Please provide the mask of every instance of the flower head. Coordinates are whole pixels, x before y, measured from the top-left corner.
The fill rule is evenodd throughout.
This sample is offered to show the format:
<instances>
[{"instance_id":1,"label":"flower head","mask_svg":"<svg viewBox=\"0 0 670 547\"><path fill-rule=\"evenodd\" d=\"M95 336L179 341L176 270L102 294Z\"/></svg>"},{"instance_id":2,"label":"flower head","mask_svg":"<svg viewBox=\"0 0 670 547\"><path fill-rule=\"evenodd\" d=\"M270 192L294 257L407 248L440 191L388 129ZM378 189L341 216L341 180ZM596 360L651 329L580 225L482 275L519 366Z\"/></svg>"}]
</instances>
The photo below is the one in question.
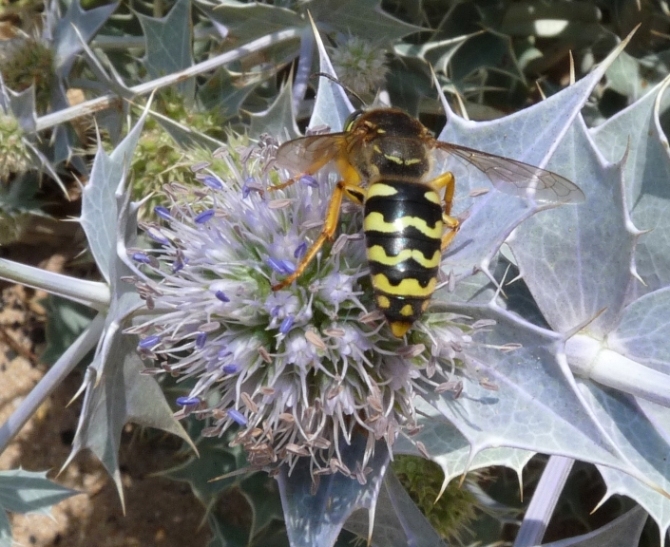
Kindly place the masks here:
<instances>
[{"instance_id":1,"label":"flower head","mask_svg":"<svg viewBox=\"0 0 670 547\"><path fill-rule=\"evenodd\" d=\"M351 35L337 47L330 50L332 63L341 82L356 93L361 94L374 92L381 87L384 82L388 69L385 49L379 45Z\"/></svg>"},{"instance_id":2,"label":"flower head","mask_svg":"<svg viewBox=\"0 0 670 547\"><path fill-rule=\"evenodd\" d=\"M314 473L349 472L340 457L342 446L348 444L355 429L373 440L384 438L390 447L401 428L416 428L413 399L417 390L435 389L453 364L469 341L468 328L447 318L436 322L440 335L433 337L419 321L415 327L417 339L428 342L409 345L393 336L372 304L359 210L341 214L339 236L312 261L295 283L275 292L271 287L293 272L322 228L333 185L326 170L315 179L307 176L284 189L273 191L272 186L285 181L270 165L278 144L268 137L238 153L219 152L218 164L199 165L195 175L202 185L196 190L175 184L165 187L170 204L156 208L157 223L143 227L158 247L133 254L139 275L137 286L147 303L147 320L129 331L140 335L139 352L159 365L153 369L196 381L188 396L180 399L179 416L192 415L211 421L204 434L217 437L232 428L236 432L233 443L243 445L252 466L271 469L309 456Z\"/></svg>"}]
</instances>

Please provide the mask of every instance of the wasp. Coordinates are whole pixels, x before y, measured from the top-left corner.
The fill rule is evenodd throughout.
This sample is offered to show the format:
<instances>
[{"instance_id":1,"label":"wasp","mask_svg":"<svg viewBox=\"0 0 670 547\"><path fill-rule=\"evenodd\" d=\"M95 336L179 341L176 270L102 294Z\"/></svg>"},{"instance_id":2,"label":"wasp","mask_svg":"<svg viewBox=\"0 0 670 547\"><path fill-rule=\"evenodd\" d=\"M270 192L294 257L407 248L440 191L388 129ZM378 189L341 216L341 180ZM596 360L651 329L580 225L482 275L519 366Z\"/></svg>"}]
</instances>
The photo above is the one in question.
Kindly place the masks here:
<instances>
[{"instance_id":1,"label":"wasp","mask_svg":"<svg viewBox=\"0 0 670 547\"><path fill-rule=\"evenodd\" d=\"M451 215L456 179L450 171L431 178L436 156L440 152L460 158L483 172L497 189L509 194L523 196L530 191L537 202L578 203L584 200L584 193L569 180L555 173L511 159L437 140L420 121L399 109L388 107L355 112L348 119L342 132L304 137L286 142L277 150L276 165L298 175L271 189L287 187L304 175L312 175L332 161L340 176L331 197L322 231L305 254L293 273L271 288L278 291L298 279L325 242L332 239L337 227L342 200L345 196L364 207L364 232L371 279L376 304L383 313L394 336L402 337L425 311L436 287L441 257L459 229L459 220Z\"/></svg>"}]
</instances>

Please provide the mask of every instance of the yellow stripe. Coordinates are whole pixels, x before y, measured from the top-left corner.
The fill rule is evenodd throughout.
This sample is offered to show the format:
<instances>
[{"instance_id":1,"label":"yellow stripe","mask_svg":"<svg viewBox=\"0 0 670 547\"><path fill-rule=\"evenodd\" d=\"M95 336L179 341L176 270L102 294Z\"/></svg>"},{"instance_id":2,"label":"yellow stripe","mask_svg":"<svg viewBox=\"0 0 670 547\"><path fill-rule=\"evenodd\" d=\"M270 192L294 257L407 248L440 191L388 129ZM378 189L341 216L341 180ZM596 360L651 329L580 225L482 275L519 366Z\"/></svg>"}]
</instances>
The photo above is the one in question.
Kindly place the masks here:
<instances>
[{"instance_id":1,"label":"yellow stripe","mask_svg":"<svg viewBox=\"0 0 670 547\"><path fill-rule=\"evenodd\" d=\"M402 232L404 228L412 226L416 228L426 236L435 239L441 239L443 226L441 222L437 222L434 228L429 228L425 220L418 217L407 216L396 220L392 223L385 222L381 213L376 212L372 212L364 217L364 231L377 231L385 233L397 233Z\"/></svg>"},{"instance_id":2,"label":"yellow stripe","mask_svg":"<svg viewBox=\"0 0 670 547\"><path fill-rule=\"evenodd\" d=\"M432 191L428 191L424 194L425 200L429 201L438 205L441 205L441 201L439 196L436 192L431 190Z\"/></svg>"},{"instance_id":3,"label":"yellow stripe","mask_svg":"<svg viewBox=\"0 0 670 547\"><path fill-rule=\"evenodd\" d=\"M416 279L410 278L404 279L396 286L391 284L388 279L384 274L380 273L373 276L372 281L373 285L376 289L392 295L405 296L409 296L418 298L423 297L430 297L436 288L437 278L432 278L426 287L422 287Z\"/></svg>"},{"instance_id":4,"label":"yellow stripe","mask_svg":"<svg viewBox=\"0 0 670 547\"><path fill-rule=\"evenodd\" d=\"M409 322L396 321L388 323L394 336L399 338L403 336L410 329L413 324Z\"/></svg>"},{"instance_id":5,"label":"yellow stripe","mask_svg":"<svg viewBox=\"0 0 670 547\"><path fill-rule=\"evenodd\" d=\"M369 188L367 192L367 199L378 196L385 197L394 195L398 193L397 189L393 187L386 184L380 183L373 183Z\"/></svg>"},{"instance_id":6,"label":"yellow stripe","mask_svg":"<svg viewBox=\"0 0 670 547\"><path fill-rule=\"evenodd\" d=\"M413 307L409 304L407 304L402 307L400 311L400 315L407 317L413 316L414 312Z\"/></svg>"},{"instance_id":7,"label":"yellow stripe","mask_svg":"<svg viewBox=\"0 0 670 547\"><path fill-rule=\"evenodd\" d=\"M436 251L431 259L425 259L423 253L415 249L404 249L396 256L388 256L385 252L383 247L379 245L374 245L367 250L367 256L369 261L373 261L388 266L395 266L400 263L411 258L417 262L422 266L426 268L433 268L439 266L441 258L441 251Z\"/></svg>"},{"instance_id":8,"label":"yellow stripe","mask_svg":"<svg viewBox=\"0 0 670 547\"><path fill-rule=\"evenodd\" d=\"M391 303L388 297L384 295L377 295L376 298L377 306L383 309L387 309L390 307Z\"/></svg>"}]
</instances>

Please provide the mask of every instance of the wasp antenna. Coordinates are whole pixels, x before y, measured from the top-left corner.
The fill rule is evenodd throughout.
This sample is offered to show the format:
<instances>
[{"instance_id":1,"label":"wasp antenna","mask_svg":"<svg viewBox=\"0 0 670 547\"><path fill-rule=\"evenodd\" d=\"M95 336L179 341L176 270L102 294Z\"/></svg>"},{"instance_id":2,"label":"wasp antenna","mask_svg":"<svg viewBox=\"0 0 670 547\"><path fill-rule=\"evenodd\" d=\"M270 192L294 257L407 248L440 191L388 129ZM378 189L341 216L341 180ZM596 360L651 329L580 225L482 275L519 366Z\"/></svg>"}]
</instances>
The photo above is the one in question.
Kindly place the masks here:
<instances>
[{"instance_id":1,"label":"wasp antenna","mask_svg":"<svg viewBox=\"0 0 670 547\"><path fill-rule=\"evenodd\" d=\"M318 77L324 77L330 80L340 86L350 95L355 98L360 102L362 107L365 107L366 105L365 101L355 92L341 82L335 77L330 74L323 72L316 72L311 75L311 78Z\"/></svg>"}]
</instances>

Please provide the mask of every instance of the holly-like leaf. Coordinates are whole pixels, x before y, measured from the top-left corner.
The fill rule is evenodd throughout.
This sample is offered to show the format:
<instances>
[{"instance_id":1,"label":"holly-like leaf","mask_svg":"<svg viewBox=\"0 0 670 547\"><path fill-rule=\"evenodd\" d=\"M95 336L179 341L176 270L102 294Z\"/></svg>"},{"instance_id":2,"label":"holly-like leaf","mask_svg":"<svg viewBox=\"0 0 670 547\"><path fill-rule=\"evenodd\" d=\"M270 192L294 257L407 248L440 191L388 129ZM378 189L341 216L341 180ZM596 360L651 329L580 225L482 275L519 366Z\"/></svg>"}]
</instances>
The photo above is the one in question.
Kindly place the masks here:
<instances>
[{"instance_id":1,"label":"holly-like leaf","mask_svg":"<svg viewBox=\"0 0 670 547\"><path fill-rule=\"evenodd\" d=\"M549 168L562 168L566 176L578 182L587 196L586 203L573 207L566 207L536 216L520 226L510 244L525 281L549 324L557 331L564 332L590 321L589 330L597 337L609 331L617 323L632 278L631 273L636 237L636 233L626 221L621 169L619 165L604 165L590 142L585 126L580 117L578 122L572 125L549 164Z\"/></svg>"},{"instance_id":2,"label":"holly-like leaf","mask_svg":"<svg viewBox=\"0 0 670 547\"><path fill-rule=\"evenodd\" d=\"M541 547L637 547L647 518L647 514L641 507L637 507L597 530L588 534L573 537L568 539L550 543L544 544Z\"/></svg>"},{"instance_id":3,"label":"holly-like leaf","mask_svg":"<svg viewBox=\"0 0 670 547\"><path fill-rule=\"evenodd\" d=\"M33 472L21 469L5 471L0 471L0 506L3 510L25 514L34 513L48 515L50 507L74 495L80 494L80 492L62 486L47 479L46 472Z\"/></svg>"},{"instance_id":4,"label":"holly-like leaf","mask_svg":"<svg viewBox=\"0 0 670 547\"><path fill-rule=\"evenodd\" d=\"M446 545L411 498L393 472L389 471L385 476L379 496L375 513L375 523L372 541L372 546L401 547L409 545L429 545L437 547ZM362 538L366 538L369 528L369 524L363 511L358 511L348 520L345 527Z\"/></svg>"},{"instance_id":5,"label":"holly-like leaf","mask_svg":"<svg viewBox=\"0 0 670 547\"><path fill-rule=\"evenodd\" d=\"M537 216L520 226L511 245L524 278L544 316L554 329L571 333L566 345L567 363L580 378L578 382L581 404L597 425L601 437L617 450L618 465L601 467L610 494L627 494L647 509L664 534L670 525L670 505L668 501L670 470L667 465L670 376L667 371L670 364L670 324L667 319L668 279L661 266L666 262L668 222L663 218L669 196L659 181L668 174L669 159L657 124L662 87L658 87L599 130L588 132L581 120L571 126L571 136L561 143L549 167L563 165L584 190L588 198L586 204L570 209L566 208ZM641 222L655 222L653 233L641 233L636 226L637 219ZM635 277L642 273L651 280L647 288ZM607 159L620 163L607 164L597 149L606 150ZM645 247L641 252L636 245L645 241ZM561 440L565 447L574 440Z\"/></svg>"},{"instance_id":6,"label":"holly-like leaf","mask_svg":"<svg viewBox=\"0 0 670 547\"><path fill-rule=\"evenodd\" d=\"M133 271L128 248L135 242L137 231L136 206L131 204L123 185L148 109L129 134L109 156L100 148L95 158L90 181L83 194L81 222L99 268L109 283L111 295L110 307L105 318L105 330L92 364L87 370L83 386L86 390L82 413L68 463L82 449L89 448L96 454L115 481L122 497L117 455L123 426L129 421L144 426L159 428L179 436L190 442L189 437L174 417L157 382L151 376L141 375L144 367L136 350L137 337L123 334L123 326L128 316L139 305L139 297L132 286L121 279L133 276Z\"/></svg>"},{"instance_id":7,"label":"holly-like leaf","mask_svg":"<svg viewBox=\"0 0 670 547\"><path fill-rule=\"evenodd\" d=\"M241 467L239 459L232 450L222 447L220 440L204 439L197 444L198 450L198 456L193 456L189 458L182 464L160 473L170 479L188 483L194 494L204 506L210 508L222 493L240 482L243 477L235 476L219 480L212 479L232 472Z\"/></svg>"},{"instance_id":8,"label":"holly-like leaf","mask_svg":"<svg viewBox=\"0 0 670 547\"><path fill-rule=\"evenodd\" d=\"M219 111L224 119L238 114L243 103L250 93L261 83L261 79L251 79L247 76L238 75L234 75L223 66L216 71L198 91L198 98L202 103L204 108L210 111Z\"/></svg>"},{"instance_id":9,"label":"holly-like leaf","mask_svg":"<svg viewBox=\"0 0 670 547\"><path fill-rule=\"evenodd\" d=\"M57 74L62 78L67 76L75 59L82 52L82 39L86 44L91 40L98 30L107 20L118 6L117 2L86 10L82 9L79 0L70 3L66 15L58 19L53 38L53 45L55 52L55 66Z\"/></svg>"},{"instance_id":10,"label":"holly-like leaf","mask_svg":"<svg viewBox=\"0 0 670 547\"><path fill-rule=\"evenodd\" d=\"M321 78L309 126L313 128L326 126L333 132L343 130L344 121L354 109L345 93L344 89L337 82L327 78ZM325 73L336 79L336 75L333 67L317 28L312 19L312 26L319 55L319 71Z\"/></svg>"},{"instance_id":11,"label":"holly-like leaf","mask_svg":"<svg viewBox=\"0 0 670 547\"><path fill-rule=\"evenodd\" d=\"M155 79L189 67L193 64L192 53L192 25L190 13L191 5L188 0L178 0L165 17L158 19L137 13L145 35L145 53L144 63L150 76ZM192 101L195 91L195 81L192 77L176 85L180 94L188 101Z\"/></svg>"},{"instance_id":12,"label":"holly-like leaf","mask_svg":"<svg viewBox=\"0 0 670 547\"><path fill-rule=\"evenodd\" d=\"M627 465L617 457L617 448L598 428L594 419L577 393L575 384L559 352L560 337L555 334L522 322L514 316L493 307L487 310L474 306L460 306L453 309L476 320L485 317L496 321L496 328L477 336L473 345L468 351L471 373L463 376L463 391L468 396L455 399L449 392L439 395L431 393L425 395L426 400L454 424L469 442L473 454L484 448L504 446L540 452L560 454L578 459L622 467ZM519 344L517 348L504 349L510 343ZM628 471L634 473L632 466Z\"/></svg>"},{"instance_id":13,"label":"holly-like leaf","mask_svg":"<svg viewBox=\"0 0 670 547\"><path fill-rule=\"evenodd\" d=\"M535 453L531 451L504 447L490 448L484 449L474 454L468 441L460 432L453 423L437 412L435 408L424 401L417 400L417 409L425 418L420 421L421 430L410 438L402 435L394 445L394 454L407 454L425 457L426 454L441 467L445 476L444 481L444 488L452 480L474 470L497 466L505 466L514 471L519 477L520 482L522 470ZM421 451L416 447L421 446Z\"/></svg>"},{"instance_id":14,"label":"holly-like leaf","mask_svg":"<svg viewBox=\"0 0 670 547\"><path fill-rule=\"evenodd\" d=\"M109 156L100 146L95 157L91 171L90 182L84 189L82 193L82 211L80 222L86 235L89 246L99 269L106 281L110 283L112 275L113 264L116 259L116 233L119 217L119 208L117 204L116 192L122 182L130 165L132 156L140 136L143 126L144 116L133 128Z\"/></svg>"},{"instance_id":15,"label":"holly-like leaf","mask_svg":"<svg viewBox=\"0 0 670 547\"><path fill-rule=\"evenodd\" d=\"M460 145L520 161L540 167L545 167L581 110L590 93L620 49L618 48L590 75L572 86L540 103L515 114L491 122L473 122L465 120L453 113L445 101L448 123L439 136L439 140ZM491 183L483 173L461 161L451 160L438 168L443 171L450 170L455 174L457 187L454 211L457 216L462 216L460 229L446 253L448 268L443 267L445 274L453 275L457 279L470 275L479 268L488 272L488 265L504 240L520 223L547 206L491 190ZM555 171L562 175L562 166L556 165ZM479 195L483 191L489 190L486 195Z\"/></svg>"},{"instance_id":16,"label":"holly-like leaf","mask_svg":"<svg viewBox=\"0 0 670 547\"><path fill-rule=\"evenodd\" d=\"M606 466L597 466L607 484L607 491L602 501L615 494L629 496L645 508L657 523L663 537L670 526L670 503L667 496L670 491L670 464L667 457L668 449L667 438L660 434L651 422L630 397L612 390L603 389L593 382L581 381L580 386L582 394L587 398L599 422L626 459L639 470L638 477L643 476L645 480L637 480L629 475ZM666 424L670 413L665 409Z\"/></svg>"},{"instance_id":17,"label":"holly-like leaf","mask_svg":"<svg viewBox=\"0 0 670 547\"><path fill-rule=\"evenodd\" d=\"M633 302L623 310L620 322L608 337L610 348L627 357L662 372L670 373L670 315L668 311L670 307L670 285L645 295Z\"/></svg>"},{"instance_id":18,"label":"holly-like leaf","mask_svg":"<svg viewBox=\"0 0 670 547\"><path fill-rule=\"evenodd\" d=\"M401 21L384 12L380 0L314 0L309 5L310 11L319 28L327 32L334 30L350 35L362 37L374 43L382 44L395 41L407 35L424 29Z\"/></svg>"},{"instance_id":19,"label":"holly-like leaf","mask_svg":"<svg viewBox=\"0 0 670 547\"><path fill-rule=\"evenodd\" d=\"M33 472L20 469L6 471L0 471L0 546L9 547L13 545L10 525L7 512L49 515L52 506L80 492L64 487L47 479L46 472Z\"/></svg>"},{"instance_id":20,"label":"holly-like leaf","mask_svg":"<svg viewBox=\"0 0 670 547\"><path fill-rule=\"evenodd\" d=\"M263 112L249 115L251 119L250 123L249 134L252 138L257 138L263 133L279 136L283 140L289 140L300 136L299 130L295 123L295 117L293 109L292 94L292 86L287 83L282 89L276 99L268 109Z\"/></svg>"},{"instance_id":21,"label":"holly-like leaf","mask_svg":"<svg viewBox=\"0 0 670 547\"><path fill-rule=\"evenodd\" d=\"M292 27L303 27L306 23L302 17L293 11L282 7L259 3L245 3L234 0L224 0L210 1L200 0L198 4L211 20L221 27L227 40L233 45L237 45L248 42L269 34L285 30ZM296 55L298 50L298 42L296 42Z\"/></svg>"},{"instance_id":22,"label":"holly-like leaf","mask_svg":"<svg viewBox=\"0 0 670 547\"><path fill-rule=\"evenodd\" d=\"M366 436L354 434L349 445L340 442L341 461L353 472L365 477L365 484L338 472L334 474L321 476L314 489L309 462L306 458L300 459L292 469L283 466L277 478L279 485L286 524L292 547L319 545L325 547L333 545L344 523L354 510L365 508L373 514L377 497L389 460L389 454L384 440L375 443L374 454L366 464L366 469L357 469L366 451Z\"/></svg>"},{"instance_id":23,"label":"holly-like leaf","mask_svg":"<svg viewBox=\"0 0 670 547\"><path fill-rule=\"evenodd\" d=\"M643 283L636 283L631 286L630 298L670 285L670 217L667 213L670 190L666 181L670 179L670 157L668 153L668 142L660 126L659 115L668 104L668 99L664 99L664 94L670 79L666 79L664 83L651 90L647 95L591 132L600 153L611 162L617 162L626 157L623 176L625 181L626 201L629 205L632 221L638 229L646 232L640 236L635 252L635 270Z\"/></svg>"}]
</instances>

